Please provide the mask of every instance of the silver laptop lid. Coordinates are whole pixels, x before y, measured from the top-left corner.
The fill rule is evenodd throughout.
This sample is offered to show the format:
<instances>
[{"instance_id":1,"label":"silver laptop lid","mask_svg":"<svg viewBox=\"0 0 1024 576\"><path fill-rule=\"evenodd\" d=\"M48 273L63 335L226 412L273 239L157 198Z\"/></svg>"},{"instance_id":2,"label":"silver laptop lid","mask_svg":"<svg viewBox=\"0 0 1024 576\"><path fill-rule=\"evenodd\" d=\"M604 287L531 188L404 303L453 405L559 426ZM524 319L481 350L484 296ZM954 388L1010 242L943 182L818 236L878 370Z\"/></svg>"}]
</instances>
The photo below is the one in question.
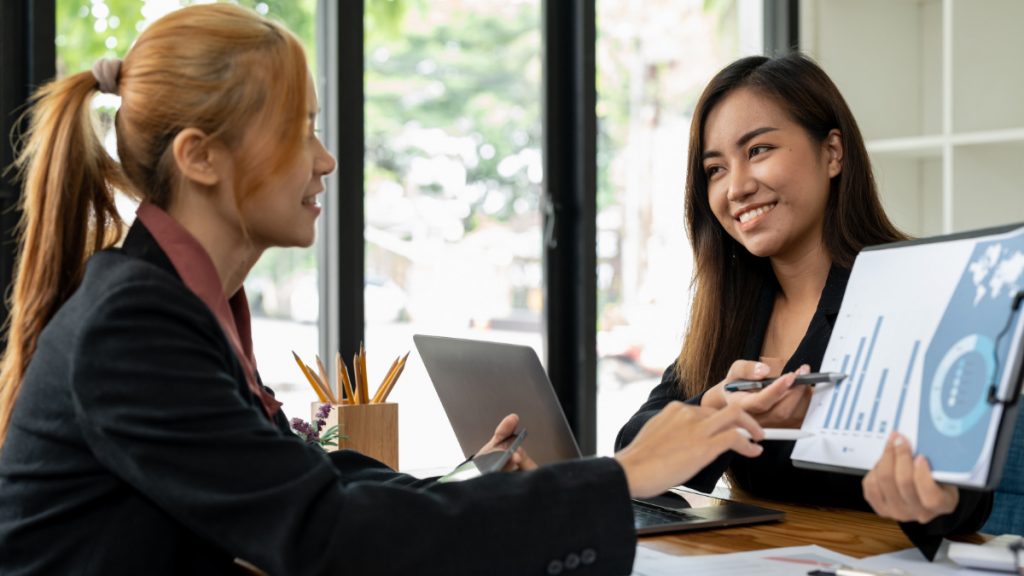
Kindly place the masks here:
<instances>
[{"instance_id":1,"label":"silver laptop lid","mask_svg":"<svg viewBox=\"0 0 1024 576\"><path fill-rule=\"evenodd\" d=\"M490 440L498 423L506 414L515 413L520 416L520 426L529 430L523 446L532 458L541 465L580 457L580 451L546 373L533 349L527 346L414 334L414 341L464 454L468 457Z\"/></svg>"}]
</instances>

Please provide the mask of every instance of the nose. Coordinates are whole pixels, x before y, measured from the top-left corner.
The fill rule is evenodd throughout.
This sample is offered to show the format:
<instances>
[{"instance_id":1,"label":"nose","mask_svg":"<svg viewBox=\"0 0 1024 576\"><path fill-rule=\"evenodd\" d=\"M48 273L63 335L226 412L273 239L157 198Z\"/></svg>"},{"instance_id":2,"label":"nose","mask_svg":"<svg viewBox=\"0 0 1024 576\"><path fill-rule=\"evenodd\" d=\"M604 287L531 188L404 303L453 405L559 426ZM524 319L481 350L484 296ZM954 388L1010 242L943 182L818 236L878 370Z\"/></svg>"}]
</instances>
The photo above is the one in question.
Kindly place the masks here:
<instances>
[{"instance_id":1,"label":"nose","mask_svg":"<svg viewBox=\"0 0 1024 576\"><path fill-rule=\"evenodd\" d=\"M738 202L755 193L759 187L757 181L746 164L738 163L739 165L735 166L730 170L727 194L727 198L732 202Z\"/></svg>"},{"instance_id":2,"label":"nose","mask_svg":"<svg viewBox=\"0 0 1024 576\"><path fill-rule=\"evenodd\" d=\"M314 165L314 170L318 176L325 176L333 172L337 165L336 159L326 148L321 141L319 153L317 155Z\"/></svg>"}]
</instances>

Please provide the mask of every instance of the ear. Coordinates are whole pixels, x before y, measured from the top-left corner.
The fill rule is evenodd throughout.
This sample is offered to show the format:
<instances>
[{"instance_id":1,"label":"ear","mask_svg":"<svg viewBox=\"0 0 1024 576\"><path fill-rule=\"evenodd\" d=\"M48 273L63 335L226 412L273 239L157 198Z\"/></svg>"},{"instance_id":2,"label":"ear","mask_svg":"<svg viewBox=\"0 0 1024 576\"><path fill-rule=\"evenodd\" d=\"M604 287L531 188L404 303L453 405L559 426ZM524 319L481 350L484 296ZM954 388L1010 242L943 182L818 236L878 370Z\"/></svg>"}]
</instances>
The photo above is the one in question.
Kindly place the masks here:
<instances>
[{"instance_id":1,"label":"ear","mask_svg":"<svg viewBox=\"0 0 1024 576\"><path fill-rule=\"evenodd\" d=\"M225 159L222 150L208 138L202 130L189 127L179 132L175 137L172 143L172 150L176 166L182 178L202 186L209 187L215 186L224 179Z\"/></svg>"},{"instance_id":2,"label":"ear","mask_svg":"<svg viewBox=\"0 0 1024 576\"><path fill-rule=\"evenodd\" d=\"M832 129L826 137L824 144L824 151L826 155L828 172L829 178L833 178L842 172L844 153L842 134L838 129Z\"/></svg>"}]
</instances>

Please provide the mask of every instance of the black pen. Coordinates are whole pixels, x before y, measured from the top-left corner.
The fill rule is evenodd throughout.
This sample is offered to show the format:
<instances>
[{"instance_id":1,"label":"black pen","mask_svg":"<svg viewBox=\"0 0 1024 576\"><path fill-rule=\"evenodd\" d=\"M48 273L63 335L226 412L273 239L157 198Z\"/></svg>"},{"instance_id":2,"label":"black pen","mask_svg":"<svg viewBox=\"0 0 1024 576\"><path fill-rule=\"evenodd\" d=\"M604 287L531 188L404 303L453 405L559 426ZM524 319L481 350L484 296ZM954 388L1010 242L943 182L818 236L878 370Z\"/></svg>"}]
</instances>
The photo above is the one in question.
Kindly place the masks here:
<instances>
[{"instance_id":1,"label":"black pen","mask_svg":"<svg viewBox=\"0 0 1024 576\"><path fill-rule=\"evenodd\" d=\"M823 373L810 373L796 376L793 385L808 385L813 386L817 384L824 383L836 384L847 378L846 374L831 372ZM761 380L737 380L726 384L725 388L726 392L748 391L762 390L780 377L776 376Z\"/></svg>"}]
</instances>

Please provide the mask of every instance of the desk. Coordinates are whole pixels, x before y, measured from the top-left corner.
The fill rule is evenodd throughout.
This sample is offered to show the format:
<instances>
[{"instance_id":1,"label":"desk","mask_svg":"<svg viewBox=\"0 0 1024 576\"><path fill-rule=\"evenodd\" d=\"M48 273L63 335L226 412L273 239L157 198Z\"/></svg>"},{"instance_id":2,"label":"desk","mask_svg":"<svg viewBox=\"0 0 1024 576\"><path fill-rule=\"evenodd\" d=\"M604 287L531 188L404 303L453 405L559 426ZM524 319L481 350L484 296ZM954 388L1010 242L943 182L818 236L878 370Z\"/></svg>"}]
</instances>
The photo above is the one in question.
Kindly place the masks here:
<instances>
[{"instance_id":1,"label":"desk","mask_svg":"<svg viewBox=\"0 0 1024 576\"><path fill-rule=\"evenodd\" d=\"M781 522L692 532L684 532L639 538L639 545L674 555L705 555L815 544L839 553L857 557L871 556L913 547L896 522L883 519L872 513L838 508L822 508L786 504L730 494L728 490L716 489L713 495L784 511L787 517ZM958 539L981 544L986 538L980 534Z\"/></svg>"}]
</instances>

